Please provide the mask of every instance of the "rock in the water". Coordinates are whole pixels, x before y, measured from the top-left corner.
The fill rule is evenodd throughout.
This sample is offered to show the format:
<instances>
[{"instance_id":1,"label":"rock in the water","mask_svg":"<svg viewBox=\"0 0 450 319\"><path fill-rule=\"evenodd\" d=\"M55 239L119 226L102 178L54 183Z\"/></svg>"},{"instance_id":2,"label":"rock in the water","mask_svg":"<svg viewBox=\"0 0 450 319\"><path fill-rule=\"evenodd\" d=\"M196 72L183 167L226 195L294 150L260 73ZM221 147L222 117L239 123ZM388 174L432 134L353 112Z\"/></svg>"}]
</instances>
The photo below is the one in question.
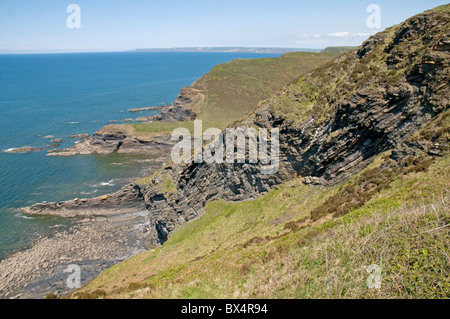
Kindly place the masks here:
<instances>
[{"instance_id":1,"label":"rock in the water","mask_svg":"<svg viewBox=\"0 0 450 319\"><path fill-rule=\"evenodd\" d=\"M86 139L90 137L90 135L86 133L79 133L81 134L70 135L66 137L71 138L75 138Z\"/></svg>"},{"instance_id":2,"label":"rock in the water","mask_svg":"<svg viewBox=\"0 0 450 319\"><path fill-rule=\"evenodd\" d=\"M62 149L56 149L48 152L47 156L65 156L99 154L110 154L115 152L123 154L135 154L155 156L169 158L171 149L175 144L171 139L169 135L163 135L150 137L145 139L135 136L133 129L126 125L109 125L104 127L99 131L94 134L92 138L87 135L78 134L78 137L89 137L82 141L76 144L72 148Z\"/></svg>"},{"instance_id":3,"label":"rock in the water","mask_svg":"<svg viewBox=\"0 0 450 319\"><path fill-rule=\"evenodd\" d=\"M12 148L8 149L3 152L8 153L24 153L35 152L43 150L43 148L38 148L27 146L22 146L24 147Z\"/></svg>"},{"instance_id":4,"label":"rock in the water","mask_svg":"<svg viewBox=\"0 0 450 319\"><path fill-rule=\"evenodd\" d=\"M90 199L79 199L77 198L69 201L57 203L51 203L45 202L28 207L19 209L22 213L32 215L50 215L64 217L80 217L99 216L103 215L108 216L145 210L146 207L140 186L132 184L124 187L116 193L102 196Z\"/></svg>"},{"instance_id":5,"label":"rock in the water","mask_svg":"<svg viewBox=\"0 0 450 319\"><path fill-rule=\"evenodd\" d=\"M135 108L132 108L127 111L129 112L138 112L152 110L158 110L164 107L165 106L154 106L152 107Z\"/></svg>"}]
</instances>

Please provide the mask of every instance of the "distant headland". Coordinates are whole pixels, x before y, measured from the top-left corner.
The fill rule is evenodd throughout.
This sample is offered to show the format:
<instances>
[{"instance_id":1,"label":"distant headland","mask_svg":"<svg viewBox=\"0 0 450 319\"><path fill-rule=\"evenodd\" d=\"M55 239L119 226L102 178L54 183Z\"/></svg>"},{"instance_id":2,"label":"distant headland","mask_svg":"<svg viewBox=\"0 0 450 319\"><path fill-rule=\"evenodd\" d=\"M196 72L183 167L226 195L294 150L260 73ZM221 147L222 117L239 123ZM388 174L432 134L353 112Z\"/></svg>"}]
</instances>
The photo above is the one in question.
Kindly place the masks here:
<instances>
[{"instance_id":1,"label":"distant headland","mask_svg":"<svg viewBox=\"0 0 450 319\"><path fill-rule=\"evenodd\" d=\"M291 52L321 52L323 49L297 48L287 48L265 47L181 47L177 48L158 48L138 49L135 51L140 52L207 52L230 53L253 53L276 54L283 54Z\"/></svg>"}]
</instances>

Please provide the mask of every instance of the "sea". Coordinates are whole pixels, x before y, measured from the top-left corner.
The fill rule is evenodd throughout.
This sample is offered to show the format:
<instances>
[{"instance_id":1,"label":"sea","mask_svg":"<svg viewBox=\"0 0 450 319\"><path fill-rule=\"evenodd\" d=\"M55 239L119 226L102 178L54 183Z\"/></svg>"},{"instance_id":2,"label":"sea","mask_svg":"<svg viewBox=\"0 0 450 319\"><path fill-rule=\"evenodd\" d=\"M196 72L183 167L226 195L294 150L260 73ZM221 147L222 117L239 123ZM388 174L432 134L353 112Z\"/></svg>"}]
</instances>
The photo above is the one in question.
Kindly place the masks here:
<instances>
[{"instance_id":1,"label":"sea","mask_svg":"<svg viewBox=\"0 0 450 319\"><path fill-rule=\"evenodd\" d=\"M147 52L117 52L111 53L44 54L0 55L0 261L15 252L26 248L42 236L50 235L55 229L68 227L72 221L67 219L44 216L28 216L17 212L18 208L45 201L62 201L77 198L90 198L114 192L138 177L145 175L156 164L154 158L116 154L63 157L46 156L48 150L20 154L6 153L10 149L26 146L41 148L48 146L51 139L63 139L60 148L70 147L79 140L67 136L83 133L93 134L106 124L123 123L125 119L158 114L156 110L131 113L127 109L166 105L174 101L182 87L188 86L216 65L238 58L259 58L280 56L276 54L233 53Z\"/></svg>"}]
</instances>

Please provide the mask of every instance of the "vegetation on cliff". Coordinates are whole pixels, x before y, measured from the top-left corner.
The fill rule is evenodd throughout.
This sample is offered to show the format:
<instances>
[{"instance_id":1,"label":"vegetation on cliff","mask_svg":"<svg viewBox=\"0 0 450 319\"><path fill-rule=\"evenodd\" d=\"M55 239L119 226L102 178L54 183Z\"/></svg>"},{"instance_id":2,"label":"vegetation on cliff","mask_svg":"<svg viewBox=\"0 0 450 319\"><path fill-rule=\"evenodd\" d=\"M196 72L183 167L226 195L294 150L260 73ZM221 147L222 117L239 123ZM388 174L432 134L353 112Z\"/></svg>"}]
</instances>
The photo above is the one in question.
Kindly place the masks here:
<instances>
[{"instance_id":1,"label":"vegetation on cliff","mask_svg":"<svg viewBox=\"0 0 450 319\"><path fill-rule=\"evenodd\" d=\"M292 52L279 58L249 59L238 59L231 62L218 65L191 86L205 93L205 100L199 108L199 119L203 120L205 127L216 127L222 129L254 111L259 102L268 98L281 89L285 84L290 82L333 59L339 54L333 53Z\"/></svg>"},{"instance_id":2,"label":"vegetation on cliff","mask_svg":"<svg viewBox=\"0 0 450 319\"><path fill-rule=\"evenodd\" d=\"M321 51L323 53L336 53L341 54L346 53L353 50L357 49L357 47L349 46L342 46L340 47L328 47Z\"/></svg>"}]
</instances>

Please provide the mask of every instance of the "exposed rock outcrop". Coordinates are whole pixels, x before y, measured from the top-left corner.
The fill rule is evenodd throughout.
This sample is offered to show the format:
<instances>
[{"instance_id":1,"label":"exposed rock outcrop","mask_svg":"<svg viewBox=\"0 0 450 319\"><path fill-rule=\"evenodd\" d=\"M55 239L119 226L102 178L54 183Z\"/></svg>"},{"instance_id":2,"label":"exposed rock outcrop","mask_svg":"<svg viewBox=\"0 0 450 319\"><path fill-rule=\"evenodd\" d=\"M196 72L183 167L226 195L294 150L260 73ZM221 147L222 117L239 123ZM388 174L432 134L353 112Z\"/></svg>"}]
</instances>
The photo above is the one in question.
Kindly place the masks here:
<instances>
[{"instance_id":1,"label":"exposed rock outcrop","mask_svg":"<svg viewBox=\"0 0 450 319\"><path fill-rule=\"evenodd\" d=\"M42 215L51 215L63 217L78 217L101 216L113 216L119 214L128 213L145 210L146 206L144 201L144 197L139 186L132 184L124 187L116 193L102 196L91 199L75 199L68 201L57 203L54 202L50 203L45 202L19 209L23 213L33 215L39 214Z\"/></svg>"},{"instance_id":2,"label":"exposed rock outcrop","mask_svg":"<svg viewBox=\"0 0 450 319\"><path fill-rule=\"evenodd\" d=\"M90 135L86 133L80 133L78 134L70 135L66 136L69 138L73 138L86 139L90 138Z\"/></svg>"},{"instance_id":3,"label":"exposed rock outcrop","mask_svg":"<svg viewBox=\"0 0 450 319\"><path fill-rule=\"evenodd\" d=\"M191 87L185 87L181 89L181 90L179 95L172 105L161 108L161 113L154 116L148 117L142 117L138 119L141 121L158 121L167 122L188 121L192 121L198 118L200 111L201 105L203 104L205 97L201 90Z\"/></svg>"},{"instance_id":4,"label":"exposed rock outcrop","mask_svg":"<svg viewBox=\"0 0 450 319\"><path fill-rule=\"evenodd\" d=\"M158 110L163 108L165 106L152 106L154 107L150 107L134 108L128 109L128 112L137 112L153 110Z\"/></svg>"},{"instance_id":5,"label":"exposed rock outcrop","mask_svg":"<svg viewBox=\"0 0 450 319\"><path fill-rule=\"evenodd\" d=\"M72 148L52 150L48 152L48 156L65 156L99 154L110 154L115 152L125 154L136 154L154 156L168 159L170 155L170 150L174 144L169 135L162 135L145 138L141 138L137 136L127 127L117 125L115 126L107 126L94 134L92 138L88 138L83 141L77 143Z\"/></svg>"},{"instance_id":6,"label":"exposed rock outcrop","mask_svg":"<svg viewBox=\"0 0 450 319\"><path fill-rule=\"evenodd\" d=\"M15 154L26 153L42 151L45 148L39 148L28 146L22 146L24 147L10 148L4 151L6 153L17 153Z\"/></svg>"},{"instance_id":7,"label":"exposed rock outcrop","mask_svg":"<svg viewBox=\"0 0 450 319\"><path fill-rule=\"evenodd\" d=\"M7 153L16 154L28 153L33 152L39 152L48 149L54 148L60 146L61 141L63 140L58 139L56 139L51 141L51 143L43 147L37 147L25 146L14 148L10 148L3 151L3 152Z\"/></svg>"},{"instance_id":8,"label":"exposed rock outcrop","mask_svg":"<svg viewBox=\"0 0 450 319\"><path fill-rule=\"evenodd\" d=\"M61 226L54 230L51 236L44 236L27 249L15 253L0 261L0 299L8 298L15 299L42 299L51 294L65 295L75 290L68 287L67 280L73 271L68 271L69 265L78 265L81 270L81 284L85 284L113 265L149 248L148 238L148 214L144 211L104 217L87 218L74 221L73 225Z\"/></svg>"}]
</instances>

